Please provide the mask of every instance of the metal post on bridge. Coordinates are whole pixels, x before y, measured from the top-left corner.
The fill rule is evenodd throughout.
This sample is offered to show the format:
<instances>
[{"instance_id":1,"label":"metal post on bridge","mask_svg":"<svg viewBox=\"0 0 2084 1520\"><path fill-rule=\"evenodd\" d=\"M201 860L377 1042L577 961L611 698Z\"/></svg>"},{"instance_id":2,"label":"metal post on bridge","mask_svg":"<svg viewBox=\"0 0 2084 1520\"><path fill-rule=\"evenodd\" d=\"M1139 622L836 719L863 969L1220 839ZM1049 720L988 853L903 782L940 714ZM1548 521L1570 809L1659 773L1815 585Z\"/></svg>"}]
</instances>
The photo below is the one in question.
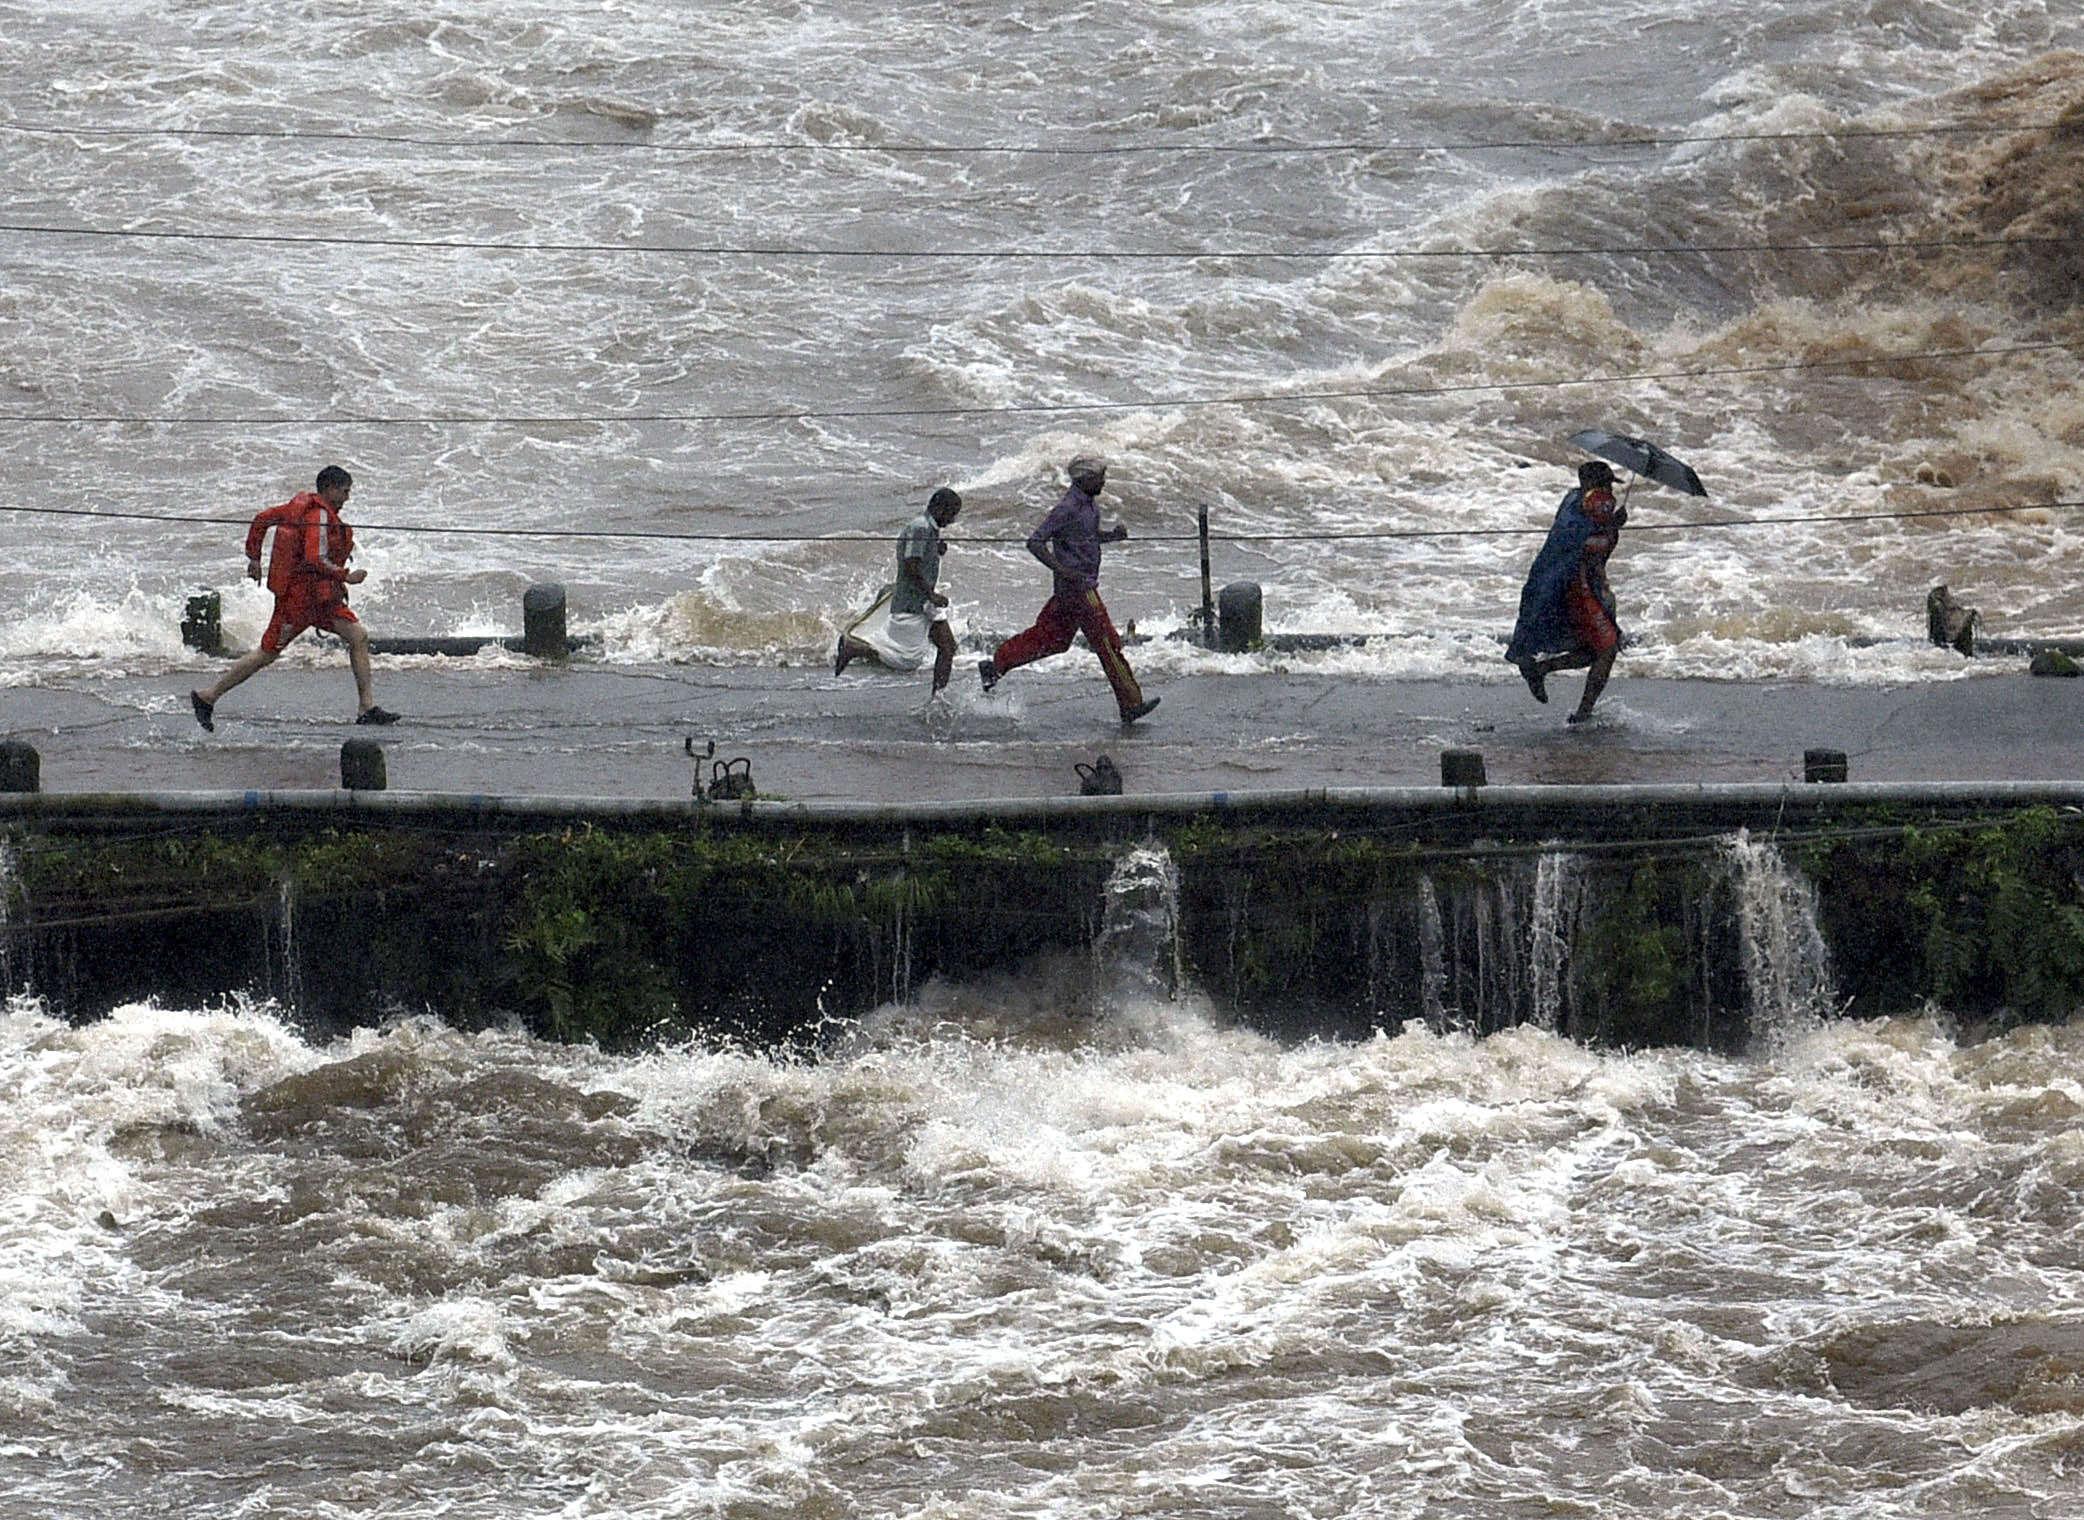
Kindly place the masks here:
<instances>
[{"instance_id":1,"label":"metal post on bridge","mask_svg":"<svg viewBox=\"0 0 2084 1520\"><path fill-rule=\"evenodd\" d=\"M1205 647L1214 648L1218 642L1216 615L1212 587L1209 530L1209 506L1203 502L1198 508L1198 528L1202 601L1201 606L1201 627L1202 641Z\"/></svg>"},{"instance_id":2,"label":"metal post on bridge","mask_svg":"<svg viewBox=\"0 0 2084 1520\"><path fill-rule=\"evenodd\" d=\"M1263 646L1263 591L1258 582L1238 582L1223 587L1219 599L1212 586L1208 505L1203 503L1198 512L1202 602L1200 617L1203 647L1227 653L1253 652Z\"/></svg>"}]
</instances>

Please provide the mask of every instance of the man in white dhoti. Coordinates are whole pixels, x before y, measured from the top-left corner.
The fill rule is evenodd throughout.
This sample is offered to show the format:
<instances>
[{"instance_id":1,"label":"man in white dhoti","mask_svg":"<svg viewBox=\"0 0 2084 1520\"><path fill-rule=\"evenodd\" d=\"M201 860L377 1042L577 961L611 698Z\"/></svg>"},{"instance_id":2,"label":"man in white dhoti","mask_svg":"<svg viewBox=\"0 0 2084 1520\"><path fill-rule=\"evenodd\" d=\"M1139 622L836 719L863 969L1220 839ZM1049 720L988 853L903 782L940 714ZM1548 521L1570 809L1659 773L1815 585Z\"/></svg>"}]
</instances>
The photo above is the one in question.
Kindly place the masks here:
<instances>
[{"instance_id":1,"label":"man in white dhoti","mask_svg":"<svg viewBox=\"0 0 2084 1520\"><path fill-rule=\"evenodd\" d=\"M952 488L942 487L932 494L925 511L905 525L896 543L897 579L874 604L840 635L834 658L835 676L843 673L854 658L867 658L894 670L913 671L925 664L929 648L934 652L933 692L940 692L948 683L956 646L947 616L948 597L937 590L938 571L946 545L939 531L954 521L961 509L961 498Z\"/></svg>"}]
</instances>

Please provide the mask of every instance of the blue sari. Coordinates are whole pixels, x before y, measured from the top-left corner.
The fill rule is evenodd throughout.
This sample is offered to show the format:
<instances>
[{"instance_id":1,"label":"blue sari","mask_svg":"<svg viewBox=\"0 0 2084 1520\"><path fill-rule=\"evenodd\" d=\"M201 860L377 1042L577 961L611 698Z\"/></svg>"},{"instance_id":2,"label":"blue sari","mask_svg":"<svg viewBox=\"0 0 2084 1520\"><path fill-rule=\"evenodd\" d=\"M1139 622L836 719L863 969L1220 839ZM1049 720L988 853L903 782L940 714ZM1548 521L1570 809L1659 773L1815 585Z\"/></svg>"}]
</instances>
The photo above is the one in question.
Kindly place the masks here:
<instances>
[{"instance_id":1,"label":"blue sari","mask_svg":"<svg viewBox=\"0 0 2084 1520\"><path fill-rule=\"evenodd\" d=\"M1581 506L1582 491L1574 488L1563 498L1546 539L1529 572L1521 594L1518 617L1505 658L1515 664L1577 652L1581 645L1568 616L1566 593L1580 567L1586 544L1597 528Z\"/></svg>"}]
</instances>

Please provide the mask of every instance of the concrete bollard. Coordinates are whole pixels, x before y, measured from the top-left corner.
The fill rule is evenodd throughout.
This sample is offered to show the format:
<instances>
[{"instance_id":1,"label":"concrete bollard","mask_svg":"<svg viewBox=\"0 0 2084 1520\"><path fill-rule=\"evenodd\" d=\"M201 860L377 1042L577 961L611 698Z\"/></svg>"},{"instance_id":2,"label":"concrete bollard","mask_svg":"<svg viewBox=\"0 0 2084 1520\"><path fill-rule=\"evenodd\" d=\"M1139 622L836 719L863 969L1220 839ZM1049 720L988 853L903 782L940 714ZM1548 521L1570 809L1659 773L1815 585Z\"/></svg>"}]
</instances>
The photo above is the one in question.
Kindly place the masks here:
<instances>
[{"instance_id":1,"label":"concrete bollard","mask_svg":"<svg viewBox=\"0 0 2084 1520\"><path fill-rule=\"evenodd\" d=\"M1223 652L1247 652L1258 648L1262 643L1263 595L1261 585L1253 582L1237 582L1224 586L1218 594L1218 649Z\"/></svg>"},{"instance_id":2,"label":"concrete bollard","mask_svg":"<svg viewBox=\"0 0 2084 1520\"><path fill-rule=\"evenodd\" d=\"M1448 787L1479 787L1487 784L1483 757L1480 751L1465 749L1442 750L1440 758L1441 784Z\"/></svg>"},{"instance_id":3,"label":"concrete bollard","mask_svg":"<svg viewBox=\"0 0 2084 1520\"><path fill-rule=\"evenodd\" d=\"M1845 783L1848 779L1848 762L1845 752L1824 748L1809 748L1804 752L1804 780L1809 783Z\"/></svg>"},{"instance_id":4,"label":"concrete bollard","mask_svg":"<svg viewBox=\"0 0 2084 1520\"><path fill-rule=\"evenodd\" d=\"M355 738L343 742L340 756L341 782L343 789L381 791L387 788L386 760L382 746L372 739Z\"/></svg>"},{"instance_id":5,"label":"concrete bollard","mask_svg":"<svg viewBox=\"0 0 2084 1520\"><path fill-rule=\"evenodd\" d=\"M544 583L531 586L524 592L522 649L525 654L541 659L563 660L569 656L565 589L561 584Z\"/></svg>"},{"instance_id":6,"label":"concrete bollard","mask_svg":"<svg viewBox=\"0 0 2084 1520\"><path fill-rule=\"evenodd\" d=\"M15 793L35 793L40 791L40 755L36 748L25 741L10 739L0 741L0 792Z\"/></svg>"},{"instance_id":7,"label":"concrete bollard","mask_svg":"<svg viewBox=\"0 0 2084 1520\"><path fill-rule=\"evenodd\" d=\"M187 600L181 627L181 635L184 646L212 655L222 654L224 650L221 622L221 593L210 591L191 595Z\"/></svg>"}]
</instances>

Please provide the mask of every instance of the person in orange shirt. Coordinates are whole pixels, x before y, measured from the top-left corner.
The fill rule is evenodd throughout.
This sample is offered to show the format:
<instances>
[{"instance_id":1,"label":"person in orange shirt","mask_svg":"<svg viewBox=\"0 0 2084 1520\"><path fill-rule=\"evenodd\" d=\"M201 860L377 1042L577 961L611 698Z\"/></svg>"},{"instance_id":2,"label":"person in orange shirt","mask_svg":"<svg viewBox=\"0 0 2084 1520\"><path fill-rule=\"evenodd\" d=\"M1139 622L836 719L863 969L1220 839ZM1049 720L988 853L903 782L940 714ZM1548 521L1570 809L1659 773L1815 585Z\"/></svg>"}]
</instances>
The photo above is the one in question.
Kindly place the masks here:
<instances>
[{"instance_id":1,"label":"person in orange shirt","mask_svg":"<svg viewBox=\"0 0 2084 1520\"><path fill-rule=\"evenodd\" d=\"M214 685L189 693L196 720L205 731L214 731L214 706L229 691L277 659L283 649L308 627L333 632L347 645L358 696L358 724L391 724L400 716L374 703L367 635L347 602L347 587L364 582L367 571L345 567L353 551L353 533L338 515L352 492L352 475L340 465L327 465L317 474L315 489L256 515L247 533L248 578L262 582L261 545L270 528L276 532L265 581L276 602L258 648L236 660Z\"/></svg>"}]
</instances>

